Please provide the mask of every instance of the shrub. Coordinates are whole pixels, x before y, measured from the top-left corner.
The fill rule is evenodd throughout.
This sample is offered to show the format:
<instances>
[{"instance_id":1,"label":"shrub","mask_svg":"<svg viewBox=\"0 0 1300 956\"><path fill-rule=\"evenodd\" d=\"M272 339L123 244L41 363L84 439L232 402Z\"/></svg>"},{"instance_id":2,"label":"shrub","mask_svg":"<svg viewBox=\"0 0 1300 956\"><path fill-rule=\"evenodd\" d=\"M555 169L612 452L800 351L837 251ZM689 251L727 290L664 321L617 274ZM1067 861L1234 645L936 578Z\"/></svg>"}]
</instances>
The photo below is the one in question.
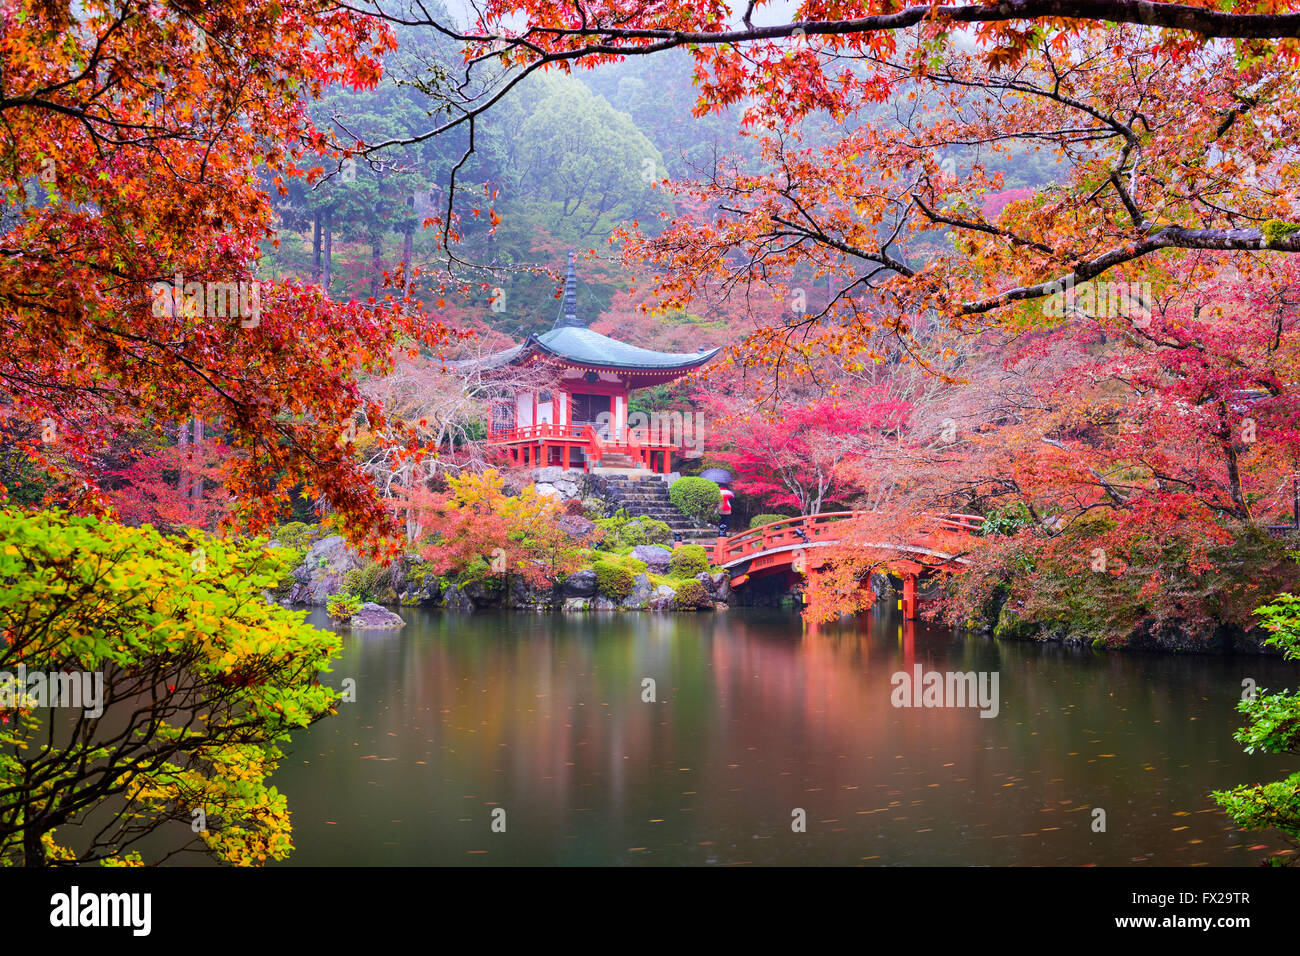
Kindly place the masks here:
<instances>
[{"instance_id":1,"label":"shrub","mask_svg":"<svg viewBox=\"0 0 1300 956\"><path fill-rule=\"evenodd\" d=\"M594 521L605 517L606 508L606 504L602 499L595 497L582 498L582 504L584 516Z\"/></svg>"},{"instance_id":2,"label":"shrub","mask_svg":"<svg viewBox=\"0 0 1300 956\"><path fill-rule=\"evenodd\" d=\"M710 567L707 551L701 545L684 545L673 550L669 563L668 570L671 577L693 578L700 573L709 571Z\"/></svg>"},{"instance_id":3,"label":"shrub","mask_svg":"<svg viewBox=\"0 0 1300 956\"><path fill-rule=\"evenodd\" d=\"M1293 845L1300 844L1300 771L1277 781L1236 787L1231 790L1213 792L1212 797L1240 827L1255 830L1279 829ZM1300 752L1300 693L1271 693L1261 692L1239 702L1236 709L1250 719L1247 725L1237 730L1234 737L1249 755L1258 752L1289 754ZM1267 643L1280 648L1285 659L1300 660L1300 597L1283 592L1272 603L1255 610L1272 634ZM1283 856L1273 856L1266 861L1271 865L1292 865Z\"/></svg>"},{"instance_id":4,"label":"shrub","mask_svg":"<svg viewBox=\"0 0 1300 956\"><path fill-rule=\"evenodd\" d=\"M671 540L671 530L666 523L647 517L631 517L622 509L612 517L597 519L595 525L602 535L598 546L599 550L612 551L648 544L668 544Z\"/></svg>"},{"instance_id":5,"label":"shrub","mask_svg":"<svg viewBox=\"0 0 1300 956\"><path fill-rule=\"evenodd\" d=\"M710 523L716 514L720 498L720 489L716 483L699 477L683 477L672 484L669 490L670 501L683 513L703 523Z\"/></svg>"},{"instance_id":6,"label":"shrub","mask_svg":"<svg viewBox=\"0 0 1300 956\"><path fill-rule=\"evenodd\" d=\"M152 864L189 852L207 853L215 862L247 866L285 858L293 848L287 799L269 784L281 756L280 743L333 710L339 695L318 680L342 645L338 635L305 625L301 615L262 600L284 571L282 551L192 532L166 537L150 527L130 528L96 517L0 509L0 671L9 696L0 733L0 866ZM34 673L59 671L95 675L95 694L83 698L84 711L61 711L43 705L15 706L12 677L18 665ZM174 828L198 806L217 824L199 835Z\"/></svg>"},{"instance_id":7,"label":"shrub","mask_svg":"<svg viewBox=\"0 0 1300 956\"><path fill-rule=\"evenodd\" d=\"M712 607L712 601L707 590L701 582L693 579L688 579L674 585L676 593L672 601L672 609L682 611L704 609Z\"/></svg>"},{"instance_id":8,"label":"shrub","mask_svg":"<svg viewBox=\"0 0 1300 956\"><path fill-rule=\"evenodd\" d=\"M362 568L352 569L345 573L343 581L344 591L359 598L363 601L376 601L383 587L392 582L391 567L378 562L374 562Z\"/></svg>"},{"instance_id":9,"label":"shrub","mask_svg":"<svg viewBox=\"0 0 1300 956\"><path fill-rule=\"evenodd\" d=\"M284 561L284 570L278 579L276 587L271 593L277 600L287 597L296 582L294 571L302 562L304 552L298 549L283 547L278 550L276 557Z\"/></svg>"},{"instance_id":10,"label":"shrub","mask_svg":"<svg viewBox=\"0 0 1300 956\"><path fill-rule=\"evenodd\" d=\"M332 619L341 623L348 621L354 615L360 611L363 602L351 594L342 592L328 597L326 611Z\"/></svg>"},{"instance_id":11,"label":"shrub","mask_svg":"<svg viewBox=\"0 0 1300 956\"><path fill-rule=\"evenodd\" d=\"M313 544L325 536L321 529L315 525L308 525L298 520L284 525L277 530L273 537L284 547L305 551Z\"/></svg>"},{"instance_id":12,"label":"shrub","mask_svg":"<svg viewBox=\"0 0 1300 956\"><path fill-rule=\"evenodd\" d=\"M635 585L634 576L631 571L624 567L607 562L597 562L594 567L596 572L596 585L598 593L616 601L622 601L631 594Z\"/></svg>"},{"instance_id":13,"label":"shrub","mask_svg":"<svg viewBox=\"0 0 1300 956\"><path fill-rule=\"evenodd\" d=\"M582 500L574 498L566 500L562 507L565 514L573 516L585 516L585 506Z\"/></svg>"},{"instance_id":14,"label":"shrub","mask_svg":"<svg viewBox=\"0 0 1300 956\"><path fill-rule=\"evenodd\" d=\"M758 527L788 518L793 516L777 514L759 514L752 517L748 526L751 529Z\"/></svg>"}]
</instances>

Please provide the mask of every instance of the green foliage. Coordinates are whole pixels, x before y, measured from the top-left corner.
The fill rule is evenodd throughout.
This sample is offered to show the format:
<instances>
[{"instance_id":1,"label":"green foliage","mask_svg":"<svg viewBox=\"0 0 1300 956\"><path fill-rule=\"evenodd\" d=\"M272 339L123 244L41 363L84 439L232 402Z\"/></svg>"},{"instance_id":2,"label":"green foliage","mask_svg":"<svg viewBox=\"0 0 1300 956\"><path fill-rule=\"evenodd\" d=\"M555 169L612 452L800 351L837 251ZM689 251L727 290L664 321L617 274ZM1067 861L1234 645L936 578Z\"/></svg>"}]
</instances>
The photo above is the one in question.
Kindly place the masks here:
<instances>
[{"instance_id":1,"label":"green foliage","mask_svg":"<svg viewBox=\"0 0 1300 956\"><path fill-rule=\"evenodd\" d=\"M409 590L423 590L431 575L436 576L434 571L427 562L417 559L412 559L408 557L407 580Z\"/></svg>"},{"instance_id":2,"label":"green foliage","mask_svg":"<svg viewBox=\"0 0 1300 956\"><path fill-rule=\"evenodd\" d=\"M1247 525L1214 541L1197 530L1172 529L1169 535L1135 535L1103 549L1107 569L1094 571L1095 550L1114 526L1110 519L1079 519L1052 536L1026 530L1013 537L985 537L977 554L977 572L953 576L951 587L953 620L995 623L988 618L1004 605L1015 609L1017 632L1058 631L1104 638L1115 647L1168 621L1185 633L1211 632L1223 624L1245 629L1253 624L1258 594L1293 590L1300 582L1300 568L1287 555L1286 545Z\"/></svg>"},{"instance_id":3,"label":"green foliage","mask_svg":"<svg viewBox=\"0 0 1300 956\"><path fill-rule=\"evenodd\" d=\"M670 577L677 577L693 578L700 573L709 571L710 567L708 553L704 547L699 545L683 545L673 550L668 567Z\"/></svg>"},{"instance_id":4,"label":"green foliage","mask_svg":"<svg viewBox=\"0 0 1300 956\"><path fill-rule=\"evenodd\" d=\"M608 518L601 518L595 521L600 538L596 548L606 551L615 551L646 544L665 545L671 541L671 530L666 523L643 516L630 517L624 509L620 509L616 514Z\"/></svg>"},{"instance_id":5,"label":"green foliage","mask_svg":"<svg viewBox=\"0 0 1300 956\"><path fill-rule=\"evenodd\" d=\"M358 598L363 602L374 602L379 600L383 589L391 585L392 577L392 565L385 565L379 562L373 562L361 568L354 568L345 573L343 581L343 591Z\"/></svg>"},{"instance_id":6,"label":"green foliage","mask_svg":"<svg viewBox=\"0 0 1300 956\"><path fill-rule=\"evenodd\" d=\"M604 561L595 562L597 592L613 600L621 602L631 594L635 585L633 572L620 565Z\"/></svg>"},{"instance_id":7,"label":"green foliage","mask_svg":"<svg viewBox=\"0 0 1300 956\"><path fill-rule=\"evenodd\" d=\"M332 619L340 623L348 621L354 615L360 611L363 603L359 598L346 592L341 592L330 596L327 600L327 612Z\"/></svg>"},{"instance_id":8,"label":"green foliage","mask_svg":"<svg viewBox=\"0 0 1300 956\"><path fill-rule=\"evenodd\" d=\"M712 607L712 601L707 590L700 581L692 579L673 583L676 593L671 605L673 610L682 611L705 609Z\"/></svg>"},{"instance_id":9,"label":"green foliage","mask_svg":"<svg viewBox=\"0 0 1300 956\"><path fill-rule=\"evenodd\" d=\"M316 525L309 525L299 521L294 521L281 526L272 537L284 547L305 551L313 544L326 536L327 532Z\"/></svg>"},{"instance_id":10,"label":"green foliage","mask_svg":"<svg viewBox=\"0 0 1300 956\"><path fill-rule=\"evenodd\" d=\"M1284 241L1300 230L1300 224L1286 222L1275 218L1265 221L1260 228L1262 234L1266 241L1271 243Z\"/></svg>"},{"instance_id":11,"label":"green foliage","mask_svg":"<svg viewBox=\"0 0 1300 956\"><path fill-rule=\"evenodd\" d=\"M720 499L720 488L715 482L699 477L683 477L674 482L669 490L670 501L683 513L703 523L711 522L716 514Z\"/></svg>"},{"instance_id":12,"label":"green foliage","mask_svg":"<svg viewBox=\"0 0 1300 956\"><path fill-rule=\"evenodd\" d=\"M1255 830L1275 828L1283 832L1294 846L1300 846L1300 771L1281 780L1268 783L1242 786L1226 791L1216 791L1211 795L1239 826ZM1300 755L1300 693L1271 693L1261 692L1238 703L1238 710L1249 718L1247 724L1233 735L1247 753L1263 752ZM1272 635L1266 642L1280 648L1287 659L1300 661L1300 596L1283 593L1272 603L1255 611ZM1269 860L1275 863L1295 863L1293 856L1285 862L1280 856Z\"/></svg>"},{"instance_id":13,"label":"green foliage","mask_svg":"<svg viewBox=\"0 0 1300 956\"><path fill-rule=\"evenodd\" d=\"M297 583L294 574L295 569L303 562L305 551L293 548L285 547L279 549L278 560L282 560L284 571L280 576L275 587L271 592L273 598L278 600L288 596L293 587Z\"/></svg>"},{"instance_id":14,"label":"green foliage","mask_svg":"<svg viewBox=\"0 0 1300 956\"><path fill-rule=\"evenodd\" d=\"M980 534L986 536L1012 536L1016 534L1022 529L1033 524L1028 509L1023 503L1017 502L1007 507L995 510L985 518L984 522L980 529Z\"/></svg>"},{"instance_id":15,"label":"green foliage","mask_svg":"<svg viewBox=\"0 0 1300 956\"><path fill-rule=\"evenodd\" d=\"M783 520L793 516L768 513L770 514L759 514L752 517L749 523L749 528L753 529L760 526Z\"/></svg>"},{"instance_id":16,"label":"green foliage","mask_svg":"<svg viewBox=\"0 0 1300 956\"><path fill-rule=\"evenodd\" d=\"M256 865L287 856L292 847L286 798L266 783L282 755L276 743L332 711L337 695L317 679L341 646L337 636L303 624L303 615L263 600L283 572L285 551L232 542L197 532L170 538L149 527L129 528L95 517L48 511L31 513L0 510L0 628L8 637L0 647L0 671L79 675L101 682L99 693L81 699L85 721L14 698L12 684L0 689L0 864L146 862L140 853L124 853L122 844L157 829L153 852L195 851L227 863ZM204 808L209 829L201 834L174 825L190 822L192 809ZM62 826L77 834L75 846L56 843L55 832ZM139 700L150 701L147 719L140 719Z\"/></svg>"}]
</instances>

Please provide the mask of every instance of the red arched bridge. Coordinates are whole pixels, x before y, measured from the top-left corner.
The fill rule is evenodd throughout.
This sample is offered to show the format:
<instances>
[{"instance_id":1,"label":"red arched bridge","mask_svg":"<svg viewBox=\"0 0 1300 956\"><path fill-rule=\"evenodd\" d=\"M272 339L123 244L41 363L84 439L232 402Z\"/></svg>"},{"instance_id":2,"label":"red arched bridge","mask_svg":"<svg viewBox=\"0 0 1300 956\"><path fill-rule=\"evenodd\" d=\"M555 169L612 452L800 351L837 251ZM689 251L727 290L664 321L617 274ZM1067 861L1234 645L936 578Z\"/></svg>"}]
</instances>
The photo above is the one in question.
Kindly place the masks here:
<instances>
[{"instance_id":1,"label":"red arched bridge","mask_svg":"<svg viewBox=\"0 0 1300 956\"><path fill-rule=\"evenodd\" d=\"M915 619L917 608L917 580L925 571L938 567L958 567L965 562L958 555L958 539L975 533L984 523L984 518L975 515L951 514L929 516L914 536L904 542L884 542L862 541L853 533L854 519L873 514L865 511L842 511L790 518L766 524L732 536L718 538L713 549L712 562L730 572L732 587L739 587L755 577L776 574L800 574L825 562L816 549L845 544L872 550L896 551L900 557L889 562L891 569L901 577L903 584L902 608L905 619Z\"/></svg>"}]
</instances>

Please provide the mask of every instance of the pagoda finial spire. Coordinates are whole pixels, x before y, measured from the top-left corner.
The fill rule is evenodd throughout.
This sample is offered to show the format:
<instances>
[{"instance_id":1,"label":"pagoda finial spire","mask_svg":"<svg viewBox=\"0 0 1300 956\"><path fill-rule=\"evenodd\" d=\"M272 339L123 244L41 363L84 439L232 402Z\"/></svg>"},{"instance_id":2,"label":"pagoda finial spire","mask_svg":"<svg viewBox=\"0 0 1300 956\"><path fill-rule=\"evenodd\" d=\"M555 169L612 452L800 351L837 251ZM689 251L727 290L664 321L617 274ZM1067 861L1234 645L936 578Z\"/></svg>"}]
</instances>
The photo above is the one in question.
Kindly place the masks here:
<instances>
[{"instance_id":1,"label":"pagoda finial spire","mask_svg":"<svg viewBox=\"0 0 1300 956\"><path fill-rule=\"evenodd\" d=\"M577 282L574 253L571 249L568 253L568 260L561 314L554 327L558 328L569 327L583 328L586 324L577 316Z\"/></svg>"}]
</instances>

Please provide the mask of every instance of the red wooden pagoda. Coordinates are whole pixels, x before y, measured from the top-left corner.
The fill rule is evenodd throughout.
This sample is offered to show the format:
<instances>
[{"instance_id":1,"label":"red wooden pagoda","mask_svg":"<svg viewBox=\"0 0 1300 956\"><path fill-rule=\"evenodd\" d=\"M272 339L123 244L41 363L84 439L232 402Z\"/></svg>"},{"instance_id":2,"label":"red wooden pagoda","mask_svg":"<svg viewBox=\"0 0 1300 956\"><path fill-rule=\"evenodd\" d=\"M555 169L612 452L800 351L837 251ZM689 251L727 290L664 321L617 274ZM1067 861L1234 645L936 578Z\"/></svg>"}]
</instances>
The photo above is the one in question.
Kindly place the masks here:
<instances>
[{"instance_id":1,"label":"red wooden pagoda","mask_svg":"<svg viewBox=\"0 0 1300 956\"><path fill-rule=\"evenodd\" d=\"M495 406L488 436L489 443L505 450L515 463L533 467L548 466L642 470L666 474L672 470L672 455L682 447L682 436L665 434L666 429L627 426L629 396L633 391L670 382L709 362L720 349L688 353L665 353L630 345L593 331L578 317L576 272L570 252L561 314L552 329L485 360L488 367L506 367L546 361L560 370L554 388L519 388L512 398Z\"/></svg>"}]
</instances>

